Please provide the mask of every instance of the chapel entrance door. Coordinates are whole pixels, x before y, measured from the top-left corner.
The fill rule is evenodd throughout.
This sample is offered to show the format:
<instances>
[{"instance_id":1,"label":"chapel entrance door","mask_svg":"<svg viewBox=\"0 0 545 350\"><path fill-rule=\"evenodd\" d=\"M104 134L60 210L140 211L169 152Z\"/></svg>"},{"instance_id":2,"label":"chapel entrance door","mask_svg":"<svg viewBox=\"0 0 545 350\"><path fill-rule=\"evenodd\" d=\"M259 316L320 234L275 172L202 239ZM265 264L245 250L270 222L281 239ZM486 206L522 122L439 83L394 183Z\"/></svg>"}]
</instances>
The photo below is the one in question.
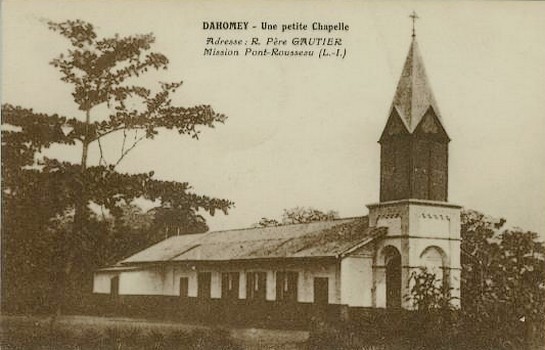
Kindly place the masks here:
<instances>
[{"instance_id":1,"label":"chapel entrance door","mask_svg":"<svg viewBox=\"0 0 545 350\"><path fill-rule=\"evenodd\" d=\"M314 278L314 301L316 304L323 305L327 305L328 303L328 288L329 290L328 282L328 278Z\"/></svg>"},{"instance_id":2,"label":"chapel entrance door","mask_svg":"<svg viewBox=\"0 0 545 350\"><path fill-rule=\"evenodd\" d=\"M396 249L388 258L386 265L386 304L387 308L397 308L401 307L401 257L399 253Z\"/></svg>"},{"instance_id":3,"label":"chapel entrance door","mask_svg":"<svg viewBox=\"0 0 545 350\"><path fill-rule=\"evenodd\" d=\"M115 299L118 297L119 293L119 276L114 276L116 277L112 277L110 281L111 287L110 293L112 298Z\"/></svg>"}]
</instances>

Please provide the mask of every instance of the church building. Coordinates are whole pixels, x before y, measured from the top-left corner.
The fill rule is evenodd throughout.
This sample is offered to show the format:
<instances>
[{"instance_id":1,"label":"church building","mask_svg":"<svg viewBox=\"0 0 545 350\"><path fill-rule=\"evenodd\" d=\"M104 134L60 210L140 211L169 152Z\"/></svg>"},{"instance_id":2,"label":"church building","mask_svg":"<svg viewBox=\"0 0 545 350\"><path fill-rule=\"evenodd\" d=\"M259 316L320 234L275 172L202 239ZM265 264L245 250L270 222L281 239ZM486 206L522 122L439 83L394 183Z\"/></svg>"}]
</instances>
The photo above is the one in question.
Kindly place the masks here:
<instances>
[{"instance_id":1,"label":"church building","mask_svg":"<svg viewBox=\"0 0 545 350\"><path fill-rule=\"evenodd\" d=\"M413 274L425 267L450 289L455 306L459 306L460 278L460 206L448 202L448 147L450 140L429 83L414 33L384 129L380 137L380 202L367 205L369 212L367 216L282 226L239 229L170 237L112 266L98 270L94 276L93 293L121 302L134 297L167 298L172 305L198 303L203 301L240 304L248 306L267 304L270 310L283 305L306 305L311 308L320 305L340 305L346 308L399 308L410 309L414 306L409 298Z\"/></svg>"}]
</instances>

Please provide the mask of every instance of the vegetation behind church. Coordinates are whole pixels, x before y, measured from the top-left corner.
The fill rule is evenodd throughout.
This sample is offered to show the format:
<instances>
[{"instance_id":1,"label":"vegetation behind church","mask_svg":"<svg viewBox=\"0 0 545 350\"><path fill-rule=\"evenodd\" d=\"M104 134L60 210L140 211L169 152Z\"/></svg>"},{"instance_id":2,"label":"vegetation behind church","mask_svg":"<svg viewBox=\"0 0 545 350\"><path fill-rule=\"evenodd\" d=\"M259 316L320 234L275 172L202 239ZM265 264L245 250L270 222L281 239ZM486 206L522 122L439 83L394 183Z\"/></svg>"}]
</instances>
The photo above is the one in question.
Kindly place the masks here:
<instances>
[{"instance_id":1,"label":"vegetation behind church","mask_svg":"<svg viewBox=\"0 0 545 350\"><path fill-rule=\"evenodd\" d=\"M308 223L312 222L333 220L339 218L338 212L331 210L324 212L311 207L306 207L298 206L290 209L284 209L281 219L279 220L266 217L261 218L258 222L253 225L255 227L272 227L284 225Z\"/></svg>"}]
</instances>

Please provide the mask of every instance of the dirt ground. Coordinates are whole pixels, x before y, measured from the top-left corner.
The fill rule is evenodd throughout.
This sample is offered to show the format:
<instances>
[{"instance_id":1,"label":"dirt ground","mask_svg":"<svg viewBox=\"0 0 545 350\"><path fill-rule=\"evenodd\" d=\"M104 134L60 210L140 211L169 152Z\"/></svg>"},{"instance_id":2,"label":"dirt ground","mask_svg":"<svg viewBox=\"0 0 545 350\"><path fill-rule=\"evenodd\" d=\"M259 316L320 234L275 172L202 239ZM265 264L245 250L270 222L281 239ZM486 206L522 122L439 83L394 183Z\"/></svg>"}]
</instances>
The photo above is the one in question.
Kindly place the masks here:
<instances>
[{"instance_id":1,"label":"dirt ground","mask_svg":"<svg viewBox=\"0 0 545 350\"><path fill-rule=\"evenodd\" d=\"M304 349L309 335L307 331L299 331L251 328L223 328L228 330L233 339L241 343L247 350L294 350ZM140 328L146 331L157 330L190 330L198 328L209 328L202 325L194 325L163 321L141 319L106 317L82 316L60 316L56 321L58 326L64 328L75 329L82 332L88 329L92 329L100 331L113 327L120 328ZM46 326L52 322L51 317L28 316L0 316L1 321L0 325L5 323L26 325L30 324Z\"/></svg>"}]
</instances>

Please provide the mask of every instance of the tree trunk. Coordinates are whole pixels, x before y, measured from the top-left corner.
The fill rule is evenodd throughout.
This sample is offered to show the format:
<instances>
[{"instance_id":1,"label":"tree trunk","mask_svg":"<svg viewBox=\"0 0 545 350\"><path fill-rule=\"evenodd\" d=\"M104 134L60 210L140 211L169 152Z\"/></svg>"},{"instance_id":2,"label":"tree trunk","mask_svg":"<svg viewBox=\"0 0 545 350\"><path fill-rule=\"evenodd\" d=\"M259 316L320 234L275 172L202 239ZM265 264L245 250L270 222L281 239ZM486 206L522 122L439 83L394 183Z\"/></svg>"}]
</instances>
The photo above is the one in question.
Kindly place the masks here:
<instances>
[{"instance_id":1,"label":"tree trunk","mask_svg":"<svg viewBox=\"0 0 545 350\"><path fill-rule=\"evenodd\" d=\"M74 220L71 232L66 230L65 235L59 243L61 244L62 260L63 267L59 269L56 284L55 302L56 316L60 316L63 311L63 307L68 297L73 297L68 293L73 293L74 290L71 279L71 275L75 261L78 252L76 248L79 242L86 237L87 208L88 200L86 189L85 174L87 167L87 163L90 140L88 130L90 122L90 110L86 110L86 130L85 137L82 141L82 152L80 168L80 179L74 209ZM68 292L67 288L71 289Z\"/></svg>"}]
</instances>

